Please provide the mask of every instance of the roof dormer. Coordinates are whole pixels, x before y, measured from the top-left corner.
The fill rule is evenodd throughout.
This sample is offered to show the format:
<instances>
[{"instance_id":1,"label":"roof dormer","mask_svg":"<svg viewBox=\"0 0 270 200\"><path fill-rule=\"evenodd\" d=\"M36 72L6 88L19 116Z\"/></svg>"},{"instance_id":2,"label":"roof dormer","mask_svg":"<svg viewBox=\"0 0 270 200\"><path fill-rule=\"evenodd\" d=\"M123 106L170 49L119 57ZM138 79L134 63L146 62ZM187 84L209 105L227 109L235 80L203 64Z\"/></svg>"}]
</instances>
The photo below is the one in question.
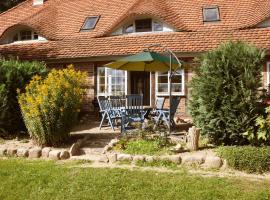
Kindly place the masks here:
<instances>
[{"instance_id":1,"label":"roof dormer","mask_svg":"<svg viewBox=\"0 0 270 200\"><path fill-rule=\"evenodd\" d=\"M170 32L174 31L174 29L165 23L160 20L148 17L142 17L134 19L128 21L121 26L115 31L111 34L114 35L128 34L145 33L164 32Z\"/></svg>"}]
</instances>

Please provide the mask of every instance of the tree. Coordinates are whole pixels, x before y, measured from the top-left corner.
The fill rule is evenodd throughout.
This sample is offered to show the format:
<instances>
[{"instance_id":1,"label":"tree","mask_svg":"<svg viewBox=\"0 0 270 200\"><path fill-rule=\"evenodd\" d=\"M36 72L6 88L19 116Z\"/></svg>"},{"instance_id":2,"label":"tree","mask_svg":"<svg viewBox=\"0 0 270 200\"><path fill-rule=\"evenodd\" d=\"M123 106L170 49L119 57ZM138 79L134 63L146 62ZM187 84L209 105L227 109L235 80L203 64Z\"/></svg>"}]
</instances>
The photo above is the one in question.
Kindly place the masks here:
<instances>
[{"instance_id":1,"label":"tree","mask_svg":"<svg viewBox=\"0 0 270 200\"><path fill-rule=\"evenodd\" d=\"M253 46L240 42L228 42L222 44L215 50L209 52L203 55L198 59L201 66L196 70L196 74L191 83L191 99L189 105L191 114L193 118L195 125L201 129L202 134L209 136L212 142L219 144L223 144L227 145L234 144L241 144L245 143L244 134L250 126L255 125L255 120L258 115L257 106L259 99L258 88L261 87L262 71L262 63L264 59L264 55L263 51Z\"/></svg>"},{"instance_id":2,"label":"tree","mask_svg":"<svg viewBox=\"0 0 270 200\"><path fill-rule=\"evenodd\" d=\"M0 3L0 13L5 11L11 8L24 1L26 0L1 0Z\"/></svg>"}]
</instances>

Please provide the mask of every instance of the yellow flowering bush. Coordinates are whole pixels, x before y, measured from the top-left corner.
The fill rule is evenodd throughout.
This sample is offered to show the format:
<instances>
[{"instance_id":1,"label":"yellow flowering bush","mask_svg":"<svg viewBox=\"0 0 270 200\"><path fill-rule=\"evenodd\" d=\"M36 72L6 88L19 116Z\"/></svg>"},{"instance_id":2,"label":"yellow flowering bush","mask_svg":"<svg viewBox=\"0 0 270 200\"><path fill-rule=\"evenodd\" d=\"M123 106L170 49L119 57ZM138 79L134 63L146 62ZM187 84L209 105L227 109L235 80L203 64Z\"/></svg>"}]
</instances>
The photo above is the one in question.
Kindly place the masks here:
<instances>
[{"instance_id":1,"label":"yellow flowering bush","mask_svg":"<svg viewBox=\"0 0 270 200\"><path fill-rule=\"evenodd\" d=\"M26 87L26 92L19 95L19 102L25 124L32 139L39 145L58 145L69 137L69 133L72 127L77 120L80 110L85 89L84 88L86 81L86 73L74 70L73 66L69 66L68 68L61 70L57 70L53 69L44 80L39 76L34 76L31 82Z\"/></svg>"}]
</instances>

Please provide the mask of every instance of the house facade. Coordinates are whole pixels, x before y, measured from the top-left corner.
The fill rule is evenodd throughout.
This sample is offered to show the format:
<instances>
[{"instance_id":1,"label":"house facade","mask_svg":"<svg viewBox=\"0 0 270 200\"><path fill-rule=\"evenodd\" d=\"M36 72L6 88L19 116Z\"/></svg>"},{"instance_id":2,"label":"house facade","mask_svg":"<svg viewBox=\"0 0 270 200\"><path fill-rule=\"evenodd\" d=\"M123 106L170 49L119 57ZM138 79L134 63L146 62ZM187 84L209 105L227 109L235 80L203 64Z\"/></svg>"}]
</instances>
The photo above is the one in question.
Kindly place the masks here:
<instances>
[{"instance_id":1,"label":"house facade","mask_svg":"<svg viewBox=\"0 0 270 200\"><path fill-rule=\"evenodd\" d=\"M125 56L140 52L154 44L160 44L174 51L179 58L188 64L179 71L173 80L172 87L173 95L182 96L178 111L178 115L186 115L189 95L187 84L192 78L192 64L194 57L215 48L221 43L230 40L239 40L247 42L264 49L267 55L263 69L263 85L267 86L269 82L270 60L268 56L270 48L270 1L253 0L134 0L28 0L0 15L0 57L16 57L20 59L45 61L50 68L62 68L72 64L77 68L88 73L88 81L87 98L84 108L90 111L94 109L92 102L96 96L103 96L131 94L144 94L144 105L154 105L156 96L169 96L168 73L154 72L129 72L105 68L104 64ZM154 47L155 51L162 52L162 47Z\"/></svg>"}]
</instances>

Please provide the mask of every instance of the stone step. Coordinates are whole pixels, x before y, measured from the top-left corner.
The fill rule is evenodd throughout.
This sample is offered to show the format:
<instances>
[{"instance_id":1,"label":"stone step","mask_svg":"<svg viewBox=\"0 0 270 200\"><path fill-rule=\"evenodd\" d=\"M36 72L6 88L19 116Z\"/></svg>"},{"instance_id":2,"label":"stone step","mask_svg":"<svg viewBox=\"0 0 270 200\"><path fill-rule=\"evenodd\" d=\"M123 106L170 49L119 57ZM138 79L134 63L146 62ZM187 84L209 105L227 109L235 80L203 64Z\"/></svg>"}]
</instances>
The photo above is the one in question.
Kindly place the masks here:
<instances>
[{"instance_id":1,"label":"stone step","mask_svg":"<svg viewBox=\"0 0 270 200\"><path fill-rule=\"evenodd\" d=\"M101 155L103 151L103 148L81 148L82 152L86 155Z\"/></svg>"}]
</instances>

